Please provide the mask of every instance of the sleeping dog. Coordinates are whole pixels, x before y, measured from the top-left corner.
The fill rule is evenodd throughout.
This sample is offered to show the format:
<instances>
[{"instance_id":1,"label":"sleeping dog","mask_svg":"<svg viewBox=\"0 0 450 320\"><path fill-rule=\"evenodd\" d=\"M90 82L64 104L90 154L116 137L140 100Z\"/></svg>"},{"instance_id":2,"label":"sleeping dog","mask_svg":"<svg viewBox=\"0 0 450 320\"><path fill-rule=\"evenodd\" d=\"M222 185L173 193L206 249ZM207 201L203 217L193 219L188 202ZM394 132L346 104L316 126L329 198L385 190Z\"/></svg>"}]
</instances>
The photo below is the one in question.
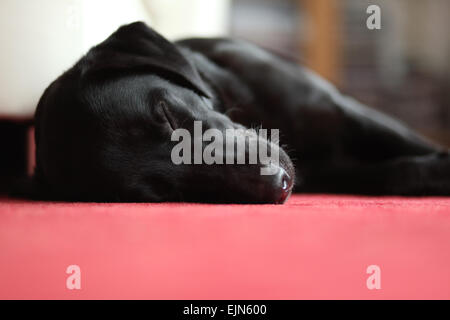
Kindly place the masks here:
<instances>
[{"instance_id":1,"label":"sleeping dog","mask_svg":"<svg viewBox=\"0 0 450 320\"><path fill-rule=\"evenodd\" d=\"M450 195L450 159L448 151L428 141L401 123L342 94L329 83L306 68L247 42L225 38L203 39L188 39L172 43L144 24L137 22L120 28L106 40L92 49L70 69L48 87L41 98L35 115L36 161L35 172L27 187L27 194L33 198L71 201L144 202L180 201L222 203L284 203L292 192L341 193L376 195ZM182 165L172 162L171 153L175 143L171 138L174 131L181 128L193 132L195 121L201 121L204 129L263 128L280 130L279 144L266 140L272 152L279 152L279 160L272 175L261 175L259 170L268 163L220 165L216 164ZM246 144L241 150L248 156L249 149Z\"/></svg>"}]
</instances>

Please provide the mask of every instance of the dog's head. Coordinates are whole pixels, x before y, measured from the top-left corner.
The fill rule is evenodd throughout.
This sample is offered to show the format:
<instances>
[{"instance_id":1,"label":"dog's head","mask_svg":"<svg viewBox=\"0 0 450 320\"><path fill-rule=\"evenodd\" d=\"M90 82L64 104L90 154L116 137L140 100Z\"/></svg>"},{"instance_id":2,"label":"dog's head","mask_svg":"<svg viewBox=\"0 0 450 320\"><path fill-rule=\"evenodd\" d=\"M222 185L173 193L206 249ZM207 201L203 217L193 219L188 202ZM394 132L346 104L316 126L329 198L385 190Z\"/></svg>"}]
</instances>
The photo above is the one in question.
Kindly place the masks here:
<instances>
[{"instance_id":1,"label":"dog's head","mask_svg":"<svg viewBox=\"0 0 450 320\"><path fill-rule=\"evenodd\" d=\"M36 167L33 185L43 197L49 198L82 201L182 201L260 203L282 203L291 192L294 174L291 162L283 150L274 144L258 138L269 146L269 151L279 152L279 165L275 165L274 175L261 175L261 168L272 164L259 162L255 164L180 164L173 160L174 148L179 142L172 141L174 130L185 128L185 132L194 134L195 121L201 121L203 130L214 128L221 132L230 129L242 127L214 109L215 94L186 56L173 44L142 23L136 23L122 27L104 42L90 50L86 56L49 86L41 98L35 115L36 131ZM237 146L242 140L236 139L235 158L239 156ZM243 152L248 154L249 148L244 145ZM194 145L195 136L190 142Z\"/></svg>"}]
</instances>

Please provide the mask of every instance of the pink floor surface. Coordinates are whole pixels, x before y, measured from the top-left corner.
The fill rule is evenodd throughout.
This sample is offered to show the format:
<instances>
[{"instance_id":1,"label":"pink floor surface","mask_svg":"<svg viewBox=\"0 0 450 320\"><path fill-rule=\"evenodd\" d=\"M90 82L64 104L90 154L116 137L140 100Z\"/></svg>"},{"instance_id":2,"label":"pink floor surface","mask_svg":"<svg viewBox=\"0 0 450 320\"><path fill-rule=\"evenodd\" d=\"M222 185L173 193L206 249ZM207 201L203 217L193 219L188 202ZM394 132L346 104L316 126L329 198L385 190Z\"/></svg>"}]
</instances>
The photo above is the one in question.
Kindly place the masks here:
<instances>
[{"instance_id":1,"label":"pink floor surface","mask_svg":"<svg viewBox=\"0 0 450 320\"><path fill-rule=\"evenodd\" d=\"M374 198L331 196L293 196L285 206L169 204L91 204L49 203L8 200L0 200L0 299L268 299L413 299L450 298L450 198ZM81 290L68 290L66 286L68 265L80 266ZM369 276L365 271L370 264L380 266L381 289L368 290L366 281Z\"/></svg>"}]
</instances>

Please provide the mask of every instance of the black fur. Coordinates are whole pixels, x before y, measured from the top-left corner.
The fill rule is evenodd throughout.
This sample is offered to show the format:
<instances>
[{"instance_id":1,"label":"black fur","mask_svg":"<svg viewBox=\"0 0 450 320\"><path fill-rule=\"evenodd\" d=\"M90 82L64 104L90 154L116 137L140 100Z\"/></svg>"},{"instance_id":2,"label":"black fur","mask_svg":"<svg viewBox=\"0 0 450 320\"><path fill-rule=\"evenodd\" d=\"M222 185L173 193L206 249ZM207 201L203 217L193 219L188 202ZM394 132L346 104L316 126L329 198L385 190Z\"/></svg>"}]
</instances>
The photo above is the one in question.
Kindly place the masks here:
<instances>
[{"instance_id":1,"label":"black fur","mask_svg":"<svg viewBox=\"0 0 450 320\"><path fill-rule=\"evenodd\" d=\"M392 195L450 195L450 159L447 151L429 142L399 122L339 93L333 86L307 69L249 43L230 39L190 39L171 43L142 23L135 23L121 28L103 43L95 47L72 68L51 84L40 100L35 117L37 152L37 164L33 180L29 182L27 193L34 198L85 201L196 201L204 202L273 203L283 202L287 196L279 196L280 178L259 175L260 165L174 165L170 159L171 147L170 134L175 127L192 128L193 120L202 120L205 128L225 128L259 127L280 129L282 144L280 169L289 179L289 185L296 176L295 191Z\"/></svg>"}]
</instances>

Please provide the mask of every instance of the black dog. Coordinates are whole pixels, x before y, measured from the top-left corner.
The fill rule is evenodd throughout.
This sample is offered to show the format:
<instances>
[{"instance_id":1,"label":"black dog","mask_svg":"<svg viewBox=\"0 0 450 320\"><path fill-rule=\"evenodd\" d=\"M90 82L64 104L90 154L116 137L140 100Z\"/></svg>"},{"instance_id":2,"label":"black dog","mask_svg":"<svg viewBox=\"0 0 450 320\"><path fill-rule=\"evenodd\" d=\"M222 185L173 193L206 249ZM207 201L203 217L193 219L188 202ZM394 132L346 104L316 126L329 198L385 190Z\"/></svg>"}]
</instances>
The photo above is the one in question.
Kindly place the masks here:
<instances>
[{"instance_id":1,"label":"black dog","mask_svg":"<svg viewBox=\"0 0 450 320\"><path fill-rule=\"evenodd\" d=\"M295 192L419 195L450 195L450 159L447 151L432 144L400 123L341 94L327 82L303 67L246 42L228 39L190 39L171 43L141 22L122 27L104 42L90 50L76 65L51 84L39 102L35 118L37 151L37 164L29 192L37 198L84 201L181 201L255 203L283 203L295 186ZM259 127L280 129L281 144L289 154L270 143L272 150L281 152L276 174L268 176L259 175L262 163L251 165L175 165L169 156L174 145L170 137L175 128L185 128L192 132L194 120L202 121L204 129L213 128L221 129Z\"/></svg>"}]
</instances>

